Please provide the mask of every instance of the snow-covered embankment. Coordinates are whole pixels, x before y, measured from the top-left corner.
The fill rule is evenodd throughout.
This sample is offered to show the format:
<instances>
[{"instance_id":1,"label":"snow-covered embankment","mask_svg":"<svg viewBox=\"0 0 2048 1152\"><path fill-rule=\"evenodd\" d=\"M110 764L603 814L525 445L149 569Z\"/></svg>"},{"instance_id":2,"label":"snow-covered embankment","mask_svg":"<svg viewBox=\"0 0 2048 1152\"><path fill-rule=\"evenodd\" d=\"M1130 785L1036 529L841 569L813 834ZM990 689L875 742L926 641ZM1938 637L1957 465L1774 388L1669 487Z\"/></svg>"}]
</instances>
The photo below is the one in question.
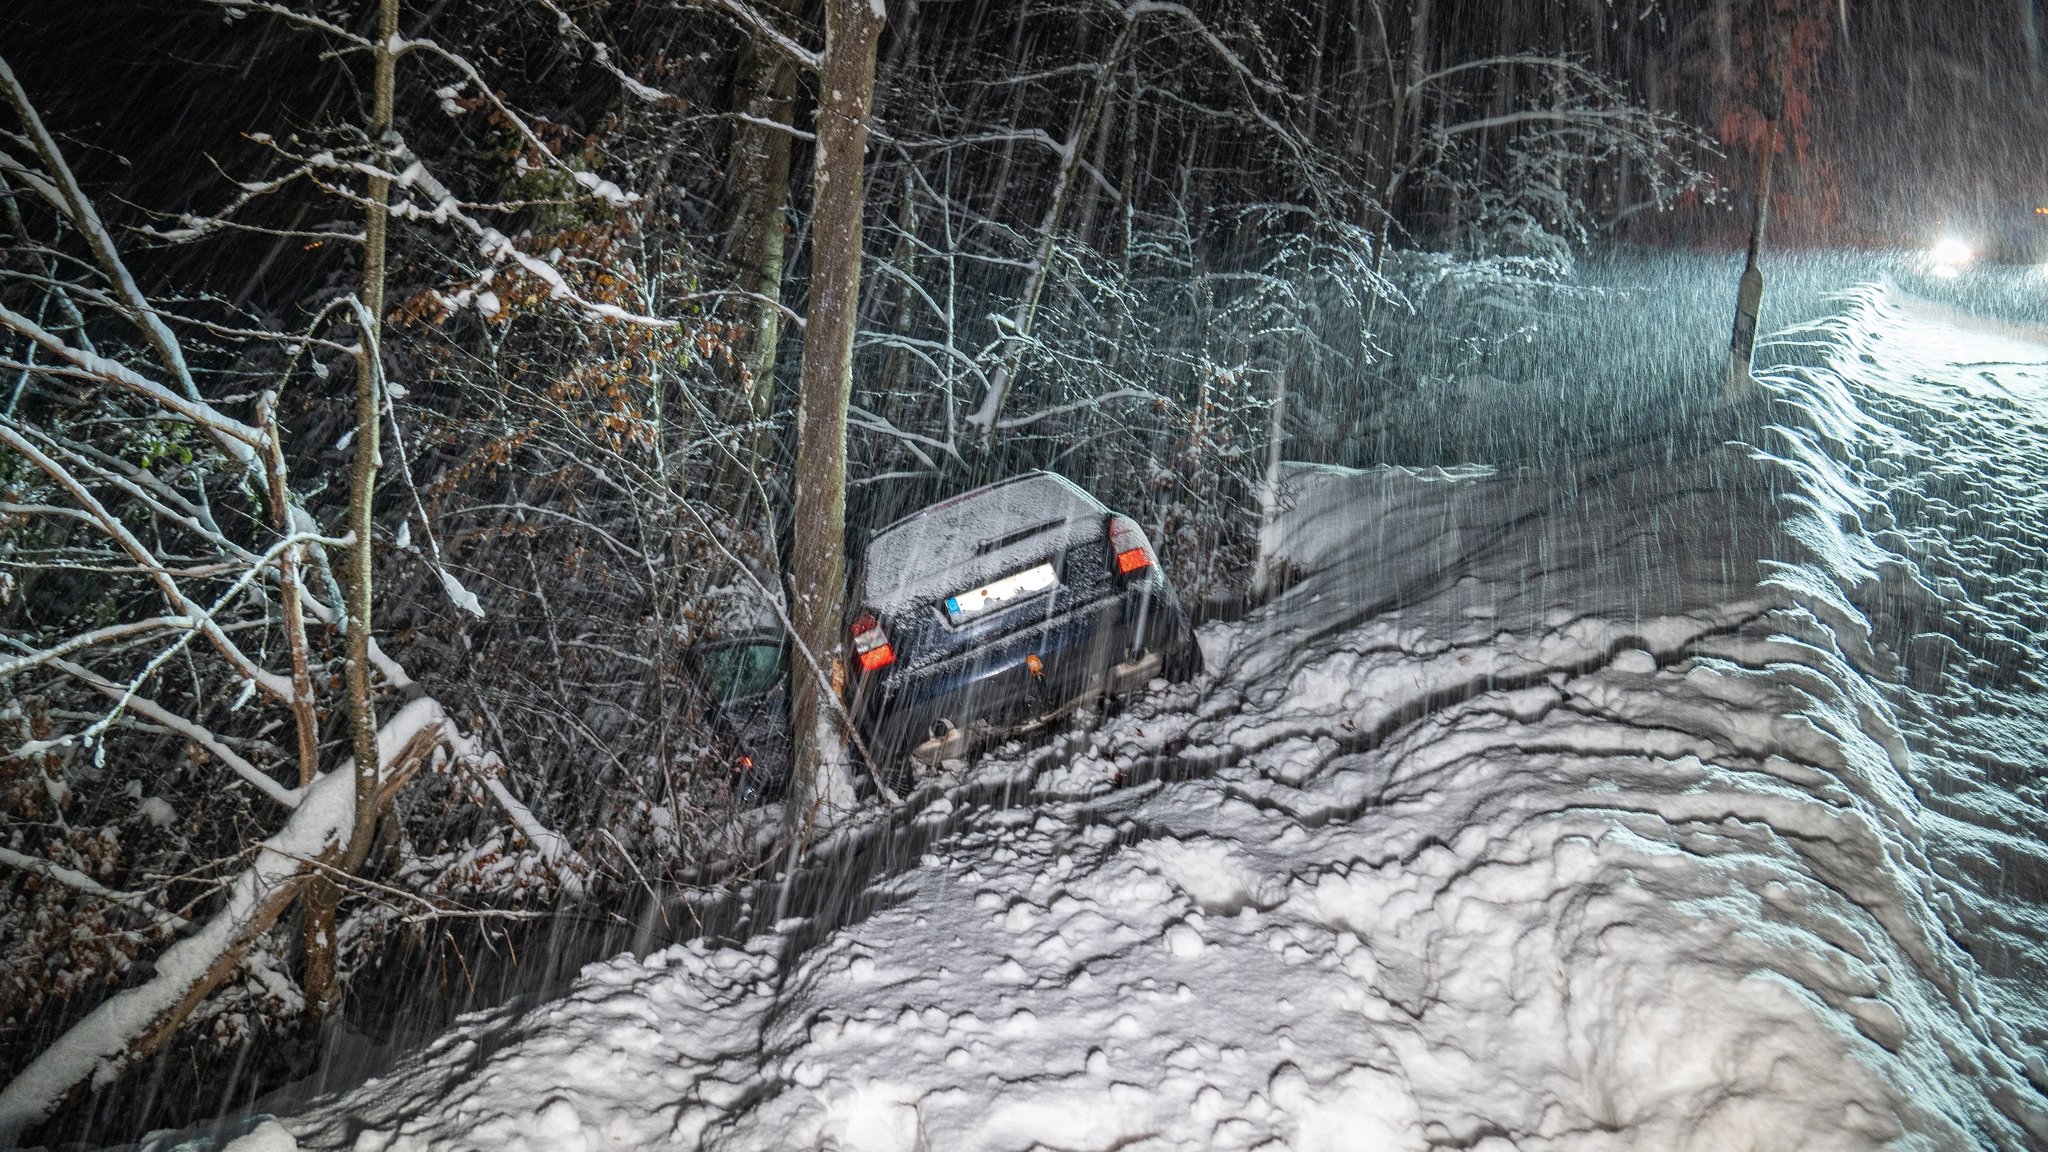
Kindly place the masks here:
<instances>
[{"instance_id":1,"label":"snow-covered embankment","mask_svg":"<svg viewBox=\"0 0 2048 1152\"><path fill-rule=\"evenodd\" d=\"M1268 610L1203 634L1212 674L1200 685L1156 694L1084 738L983 763L979 778L1009 775L1031 802L962 812L942 795L915 818L957 825L895 879L878 910L800 949L765 934L742 948L699 943L593 966L559 1002L476 1017L385 1079L251 1136L252 1143L362 1149L835 1148L1640 1148L2021 1147L2048 1142L2040 1024L2019 1005L2043 941L2034 905L2000 898L1947 847L1978 835L2023 865L2040 806L1992 779L1977 780L1968 814L1928 802L1927 757L1969 751L1929 735L1943 692L1979 702L1968 668L1916 686L1900 664L1940 628L1887 632L1902 603L1936 617L1982 590L1922 570L1930 553L1875 509L1913 484L1911 464L1884 464L1911 410L1938 428L1965 382L1915 400L1862 358L1874 329L1919 322L1877 292L1838 326L1829 363L1781 381L1787 428L1762 445L1669 465L1587 466L1566 474L1302 470L1280 544L1309 575ZM1969 956L1982 930L2023 954L1991 975ZM2048 352L2009 335L2005 361L2039 363ZM1968 375L1958 355L1907 370Z\"/></svg>"}]
</instances>

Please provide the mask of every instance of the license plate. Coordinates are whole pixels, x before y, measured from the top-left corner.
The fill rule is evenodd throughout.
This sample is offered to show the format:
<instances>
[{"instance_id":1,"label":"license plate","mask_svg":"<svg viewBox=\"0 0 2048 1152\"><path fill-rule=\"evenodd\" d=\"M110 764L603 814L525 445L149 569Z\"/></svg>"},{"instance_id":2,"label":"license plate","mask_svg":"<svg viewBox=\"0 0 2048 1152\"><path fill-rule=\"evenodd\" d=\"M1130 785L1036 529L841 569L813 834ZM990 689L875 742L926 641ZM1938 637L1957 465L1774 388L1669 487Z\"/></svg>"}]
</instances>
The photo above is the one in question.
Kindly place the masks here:
<instances>
[{"instance_id":1,"label":"license plate","mask_svg":"<svg viewBox=\"0 0 2048 1152\"><path fill-rule=\"evenodd\" d=\"M956 624L1015 600L1056 587L1059 582L1053 564L1046 563L949 598L944 603L951 623Z\"/></svg>"}]
</instances>

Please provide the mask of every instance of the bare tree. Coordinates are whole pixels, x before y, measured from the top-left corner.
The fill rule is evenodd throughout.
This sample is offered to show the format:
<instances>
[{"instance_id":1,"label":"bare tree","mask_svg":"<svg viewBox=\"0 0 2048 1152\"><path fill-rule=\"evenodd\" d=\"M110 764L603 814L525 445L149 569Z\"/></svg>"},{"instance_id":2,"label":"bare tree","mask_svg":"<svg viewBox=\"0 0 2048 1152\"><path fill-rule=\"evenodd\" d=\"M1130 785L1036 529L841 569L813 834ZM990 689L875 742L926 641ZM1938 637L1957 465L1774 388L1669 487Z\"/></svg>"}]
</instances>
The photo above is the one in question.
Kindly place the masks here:
<instances>
[{"instance_id":1,"label":"bare tree","mask_svg":"<svg viewBox=\"0 0 2048 1152\"><path fill-rule=\"evenodd\" d=\"M293 179L311 179L342 194L366 213L360 292L331 300L294 331L182 313L146 296L15 74L0 60L0 86L33 159L0 142L12 248L32 258L0 268L0 315L18 384L0 424L0 506L13 556L29 558L33 572L117 580L96 620L39 606L29 628L8 631L0 681L41 680L30 708L0 708L0 730L25 736L5 757L41 770L59 795L68 787L49 772L106 758L110 744L139 760L167 745L221 770L209 787L181 795L189 820L161 796L145 798L144 815L177 834L171 877L226 875L184 900L108 888L79 871L75 839L50 840L51 860L11 849L0 865L55 880L57 888L141 923L134 944L176 938L155 956L151 974L95 1006L0 1089L0 1142L19 1138L92 1084L109 1083L161 1046L224 984L240 976L317 1014L336 1003L336 902L368 862L377 830L406 784L421 773L464 781L548 867L572 878L587 866L506 787L502 763L378 645L372 634L376 483L384 474L381 427L394 413L381 361L387 223L396 215L447 222L595 323L664 328L664 323L578 292L554 266L521 251L473 215L488 208L454 198L393 131L394 70L399 55L420 51L473 78L474 69L440 46L398 35L396 0L383 0L374 41L280 6L262 7L365 49L373 60L372 123L352 147L294 149L270 140L292 165L284 179L249 183L221 215L188 218L161 238L186 243L235 226L233 215ZM354 361L354 470L340 534L323 531L289 472L295 452L280 409L288 389L329 378L328 362ZM239 375L265 379L262 390L209 401L183 327ZM271 928L297 902L305 979L297 988L272 967ZM322 771L321 711L345 716L353 757ZM296 734L291 751L270 743L260 709L238 714L253 699L280 710ZM437 585L461 609L481 614L480 604L435 557ZM26 295L47 319L53 301L63 322L48 325L11 303ZM570 186L619 199L619 190L587 175ZM348 557L346 592L327 564L335 550ZM428 916L448 908L431 895L407 893ZM379 694L403 703L380 723L374 711ZM346 687L325 710L317 697L334 678ZM254 402L252 420L229 415L228 404ZM136 614L147 592L161 607Z\"/></svg>"},{"instance_id":2,"label":"bare tree","mask_svg":"<svg viewBox=\"0 0 2048 1152\"><path fill-rule=\"evenodd\" d=\"M337 871L351 875L367 858L377 817L376 791L380 784L369 653L373 608L373 502L381 462L382 326L385 307L386 250L393 151L391 147L399 0L380 0L373 44L372 110L368 131L371 147L359 303L354 310L359 345L355 354L354 403L356 423L348 505L347 611L345 677L351 744L356 766L354 822L338 853ZM324 872L310 881L303 927L306 956L305 991L310 1011L321 1017L336 1007L334 919L341 889Z\"/></svg>"},{"instance_id":3,"label":"bare tree","mask_svg":"<svg viewBox=\"0 0 2048 1152\"><path fill-rule=\"evenodd\" d=\"M112 700L112 708L79 731L15 748L16 757L70 744L96 745L130 712L191 741L287 814L278 830L258 845L212 915L158 957L151 978L103 1002L0 1090L0 1140L17 1138L93 1080L116 1073L157 1049L213 989L236 972L246 953L315 877L361 864L347 858L352 838L382 811L405 781L452 738L438 704L427 698L367 734L368 767L320 774L305 616L338 623L339 606L314 597L298 578L298 556L307 547L342 545L300 519L274 417L275 392L261 396L257 423L238 421L201 398L181 342L156 304L145 297L12 70L0 61L0 83L36 150L40 171L9 155L0 163L87 243L97 265L97 281L62 288L68 297L95 301L137 328L173 387L120 359L86 347L82 322L66 337L0 304L0 323L47 358L21 364L31 374L105 391L102 403L173 441L189 428L205 438L221 469L254 474L277 539L261 546L244 545L220 527L204 469L187 469L184 485L72 436L64 423L0 419L0 440L39 475L49 500L9 501L11 515L63 518L89 526L163 601L167 614L55 639L41 647L14 641L18 654L0 667L7 676L47 669ZM200 640L220 659L222 672L284 708L299 729L297 787L281 784L199 720L142 694L152 676ZM275 671L242 638L249 608L261 623L279 595L294 598L283 617L289 672ZM402 683L406 677L369 641L366 616L354 646L366 684L373 664ZM154 545L127 520L137 507L155 515L154 536L181 538ZM124 682L83 662L97 656L137 668ZM137 663L136 640L165 640L165 646ZM215 585L216 595L204 601L190 589L195 582Z\"/></svg>"}]
</instances>

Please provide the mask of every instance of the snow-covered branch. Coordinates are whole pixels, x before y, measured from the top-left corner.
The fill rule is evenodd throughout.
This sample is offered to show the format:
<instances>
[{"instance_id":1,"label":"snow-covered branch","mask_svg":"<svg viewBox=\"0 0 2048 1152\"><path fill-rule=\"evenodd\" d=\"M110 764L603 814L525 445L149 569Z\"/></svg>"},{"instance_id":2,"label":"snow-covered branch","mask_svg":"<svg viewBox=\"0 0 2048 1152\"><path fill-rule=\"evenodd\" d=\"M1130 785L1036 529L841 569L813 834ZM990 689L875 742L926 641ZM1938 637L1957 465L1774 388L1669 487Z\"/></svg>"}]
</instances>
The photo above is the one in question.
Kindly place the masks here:
<instances>
[{"instance_id":1,"label":"snow-covered branch","mask_svg":"<svg viewBox=\"0 0 2048 1152\"><path fill-rule=\"evenodd\" d=\"M1003 430L1011 430L1031 425L1050 418L1120 400L1141 400L1155 402L1163 401L1164 397L1150 390L1137 388L1125 388L1051 407L1024 416L1002 419L997 426Z\"/></svg>"},{"instance_id":2,"label":"snow-covered branch","mask_svg":"<svg viewBox=\"0 0 2048 1152\"><path fill-rule=\"evenodd\" d=\"M160 616L111 625L77 634L55 645L12 660L0 660L0 678L5 678L87 648L136 635L172 629L189 631L196 625L191 618L182 616Z\"/></svg>"},{"instance_id":3,"label":"snow-covered branch","mask_svg":"<svg viewBox=\"0 0 2048 1152\"><path fill-rule=\"evenodd\" d=\"M131 530L101 503L96 495L60 464L10 428L0 425L0 444L7 444L63 487L136 564L148 574L170 605L182 616L198 621L198 629L239 673L281 701L291 698L290 681L256 664L225 633L206 610L188 598L175 578Z\"/></svg>"},{"instance_id":4,"label":"snow-covered branch","mask_svg":"<svg viewBox=\"0 0 2048 1152\"><path fill-rule=\"evenodd\" d=\"M342 770L323 774L308 787L282 828L255 846L254 859L228 887L225 900L197 931L173 944L154 961L151 977L108 998L41 1052L0 1091L0 1143L11 1143L52 1115L86 1085L113 1081L134 1062L146 1057L211 990L234 971L251 945L276 922L315 871L309 862L331 863L344 845L355 822L354 772ZM415 737L446 721L437 703L421 699L388 719L377 733L380 753L388 756L414 746ZM411 770L410 764L388 762L379 766L381 779Z\"/></svg>"},{"instance_id":5,"label":"snow-covered branch","mask_svg":"<svg viewBox=\"0 0 2048 1152\"><path fill-rule=\"evenodd\" d=\"M58 204L71 225L84 238L123 301L128 319L141 328L167 371L189 401L197 403L200 397L178 340L143 295L89 198L83 193L55 141L6 60L0 56L0 88L26 128L47 173L58 194Z\"/></svg>"},{"instance_id":6,"label":"snow-covered branch","mask_svg":"<svg viewBox=\"0 0 2048 1152\"><path fill-rule=\"evenodd\" d=\"M227 452L245 463L253 461L256 449L264 443L260 431L219 412L200 398L181 395L109 358L74 346L6 306L0 304L0 325L9 328L98 380L154 402L212 434Z\"/></svg>"},{"instance_id":7,"label":"snow-covered branch","mask_svg":"<svg viewBox=\"0 0 2048 1152\"><path fill-rule=\"evenodd\" d=\"M698 4L716 9L732 17L751 37L781 53L793 63L815 74L822 66L822 54L803 45L791 35L778 28L755 8L743 0L693 0Z\"/></svg>"},{"instance_id":8,"label":"snow-covered branch","mask_svg":"<svg viewBox=\"0 0 2048 1152\"><path fill-rule=\"evenodd\" d=\"M651 104L665 104L678 102L676 97L648 85L621 69L613 60L613 52L608 44L593 37L563 8L551 0L537 0L541 5L555 16L557 31L572 34L587 47L590 57L620 84L622 90L637 100Z\"/></svg>"},{"instance_id":9,"label":"snow-covered branch","mask_svg":"<svg viewBox=\"0 0 2048 1152\"><path fill-rule=\"evenodd\" d=\"M1167 0L1134 0L1123 7L1123 16L1126 22L1134 23L1146 15L1157 14L1171 15L1181 21L1209 48L1228 70L1249 85L1270 96L1287 97L1292 95L1284 86L1262 76L1252 68L1211 29L1209 24L1184 4Z\"/></svg>"},{"instance_id":10,"label":"snow-covered branch","mask_svg":"<svg viewBox=\"0 0 2048 1152\"><path fill-rule=\"evenodd\" d=\"M1531 123L1549 123L1587 125L1640 121L1647 115L1637 109L1579 107L1575 108L1538 108L1494 115L1433 128L1432 135L1445 138L1491 129Z\"/></svg>"}]
</instances>

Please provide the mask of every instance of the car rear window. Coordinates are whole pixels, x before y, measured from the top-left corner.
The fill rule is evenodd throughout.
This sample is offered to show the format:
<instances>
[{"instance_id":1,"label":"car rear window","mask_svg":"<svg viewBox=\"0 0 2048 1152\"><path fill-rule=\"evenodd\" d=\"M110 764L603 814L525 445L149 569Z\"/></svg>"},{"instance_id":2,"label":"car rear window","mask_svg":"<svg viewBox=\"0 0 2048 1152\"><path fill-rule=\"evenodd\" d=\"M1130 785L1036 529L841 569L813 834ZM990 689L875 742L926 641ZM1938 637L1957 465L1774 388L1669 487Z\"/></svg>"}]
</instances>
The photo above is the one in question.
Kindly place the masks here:
<instances>
[{"instance_id":1,"label":"car rear window","mask_svg":"<svg viewBox=\"0 0 2048 1152\"><path fill-rule=\"evenodd\" d=\"M990 565L982 559L1078 521L1097 522L1104 513L1094 498L1060 476L1040 473L938 504L885 530L870 542L865 553L864 595L867 606L886 613L920 599L940 599L973 586Z\"/></svg>"}]
</instances>

